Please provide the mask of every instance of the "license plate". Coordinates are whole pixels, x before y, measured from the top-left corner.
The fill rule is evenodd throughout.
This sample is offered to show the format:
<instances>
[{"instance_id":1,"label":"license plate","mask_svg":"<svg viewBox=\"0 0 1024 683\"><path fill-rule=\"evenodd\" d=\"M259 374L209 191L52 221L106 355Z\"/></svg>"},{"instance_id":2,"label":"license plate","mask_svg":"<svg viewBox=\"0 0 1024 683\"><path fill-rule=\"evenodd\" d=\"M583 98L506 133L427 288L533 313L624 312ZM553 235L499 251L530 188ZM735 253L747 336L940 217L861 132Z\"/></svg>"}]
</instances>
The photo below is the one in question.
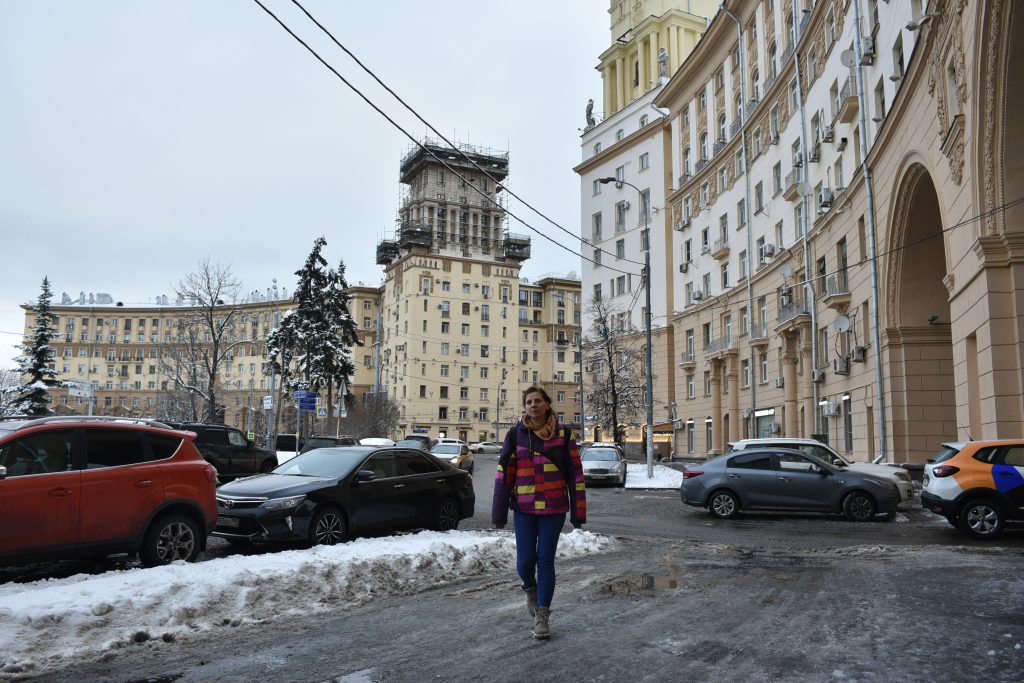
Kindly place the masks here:
<instances>
[{"instance_id":1,"label":"license plate","mask_svg":"<svg viewBox=\"0 0 1024 683\"><path fill-rule=\"evenodd\" d=\"M231 527L236 528L240 526L240 522L238 518L230 517L218 517L218 526Z\"/></svg>"}]
</instances>

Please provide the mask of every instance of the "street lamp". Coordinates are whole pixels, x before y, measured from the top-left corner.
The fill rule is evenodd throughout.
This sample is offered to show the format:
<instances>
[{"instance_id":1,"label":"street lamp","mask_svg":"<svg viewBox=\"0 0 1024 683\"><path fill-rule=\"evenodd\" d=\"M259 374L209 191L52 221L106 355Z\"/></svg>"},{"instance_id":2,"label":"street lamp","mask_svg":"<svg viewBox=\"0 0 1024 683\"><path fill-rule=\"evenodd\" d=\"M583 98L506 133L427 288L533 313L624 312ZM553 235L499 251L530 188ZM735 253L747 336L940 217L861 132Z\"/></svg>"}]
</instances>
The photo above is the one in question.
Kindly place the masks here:
<instances>
[{"instance_id":1,"label":"street lamp","mask_svg":"<svg viewBox=\"0 0 1024 683\"><path fill-rule=\"evenodd\" d=\"M651 240L649 224L649 216L650 206L643 215L644 225L647 232L646 239L643 245L645 258L643 276L645 290L646 304L644 323L646 338L646 391L647 413L646 438L647 477L653 479L653 392L652 359L651 305L650 282L650 244ZM638 187L633 184L615 177L603 177L597 179L599 183L604 184L614 183L619 190L625 184L637 191L642 205L643 193ZM617 430L617 425L613 425L613 431Z\"/></svg>"}]
</instances>

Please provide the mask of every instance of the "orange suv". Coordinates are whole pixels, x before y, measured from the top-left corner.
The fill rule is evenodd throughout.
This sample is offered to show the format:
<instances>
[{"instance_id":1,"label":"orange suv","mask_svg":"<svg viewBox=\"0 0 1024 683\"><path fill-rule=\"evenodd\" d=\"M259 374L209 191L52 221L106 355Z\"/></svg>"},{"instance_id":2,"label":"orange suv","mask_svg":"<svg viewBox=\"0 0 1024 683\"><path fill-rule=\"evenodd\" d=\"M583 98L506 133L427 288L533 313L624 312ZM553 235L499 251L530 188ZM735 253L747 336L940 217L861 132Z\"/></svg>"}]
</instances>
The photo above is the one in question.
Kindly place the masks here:
<instances>
[{"instance_id":1,"label":"orange suv","mask_svg":"<svg viewBox=\"0 0 1024 683\"><path fill-rule=\"evenodd\" d=\"M975 538L988 539L998 536L1008 521L1024 520L1024 440L993 440L943 444L943 449L925 465L921 498L922 507L944 517L954 526Z\"/></svg>"},{"instance_id":2,"label":"orange suv","mask_svg":"<svg viewBox=\"0 0 1024 683\"><path fill-rule=\"evenodd\" d=\"M173 430L161 423L147 420L77 416L71 417L19 418L0 421L0 564L18 564L43 560L137 552L144 566L166 564L176 560L194 561L205 548L206 538L216 521L216 470L195 450L193 433Z\"/></svg>"}]
</instances>

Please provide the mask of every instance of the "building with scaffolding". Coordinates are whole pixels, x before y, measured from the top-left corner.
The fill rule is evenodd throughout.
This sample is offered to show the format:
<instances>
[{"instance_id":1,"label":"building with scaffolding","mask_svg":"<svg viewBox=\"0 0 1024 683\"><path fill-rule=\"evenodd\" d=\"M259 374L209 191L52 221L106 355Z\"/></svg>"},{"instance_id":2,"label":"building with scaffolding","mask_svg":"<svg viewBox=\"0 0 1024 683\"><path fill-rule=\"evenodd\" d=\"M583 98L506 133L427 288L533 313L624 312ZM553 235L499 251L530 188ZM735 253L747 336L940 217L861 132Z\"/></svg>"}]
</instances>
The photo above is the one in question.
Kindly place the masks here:
<instances>
[{"instance_id":1,"label":"building with scaffolding","mask_svg":"<svg viewBox=\"0 0 1024 683\"><path fill-rule=\"evenodd\" d=\"M460 143L455 148L429 139L407 152L400 163L400 182L404 185L395 235L378 243L377 262L385 269L380 328L381 351L379 387L401 405L400 435L413 433L460 438L470 442L503 438L504 430L521 414L519 392L534 383L543 384L555 401L554 409L566 423L578 422L578 356L568 345L579 341L579 280L549 277L533 284L520 279L521 266L530 256L530 238L506 230L503 184L509 173L509 153Z\"/></svg>"}]
</instances>

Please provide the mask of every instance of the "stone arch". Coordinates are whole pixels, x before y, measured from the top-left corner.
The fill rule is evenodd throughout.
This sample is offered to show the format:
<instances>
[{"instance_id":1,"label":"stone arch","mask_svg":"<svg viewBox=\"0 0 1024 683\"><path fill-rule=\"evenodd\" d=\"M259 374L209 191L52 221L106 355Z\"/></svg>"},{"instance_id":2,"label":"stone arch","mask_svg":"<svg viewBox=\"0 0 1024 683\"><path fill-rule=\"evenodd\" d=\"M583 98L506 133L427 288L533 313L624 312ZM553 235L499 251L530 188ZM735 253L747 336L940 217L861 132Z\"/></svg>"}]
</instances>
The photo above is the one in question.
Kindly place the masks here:
<instances>
[{"instance_id":1,"label":"stone arch","mask_svg":"<svg viewBox=\"0 0 1024 683\"><path fill-rule=\"evenodd\" d=\"M931 173L918 158L911 156L906 161L894 189L887 244L889 253L884 260L887 272L886 286L885 357L888 368L888 386L892 453L916 461L922 461L937 449L943 439L956 434L956 412L950 295L949 259L943 210Z\"/></svg>"}]
</instances>

